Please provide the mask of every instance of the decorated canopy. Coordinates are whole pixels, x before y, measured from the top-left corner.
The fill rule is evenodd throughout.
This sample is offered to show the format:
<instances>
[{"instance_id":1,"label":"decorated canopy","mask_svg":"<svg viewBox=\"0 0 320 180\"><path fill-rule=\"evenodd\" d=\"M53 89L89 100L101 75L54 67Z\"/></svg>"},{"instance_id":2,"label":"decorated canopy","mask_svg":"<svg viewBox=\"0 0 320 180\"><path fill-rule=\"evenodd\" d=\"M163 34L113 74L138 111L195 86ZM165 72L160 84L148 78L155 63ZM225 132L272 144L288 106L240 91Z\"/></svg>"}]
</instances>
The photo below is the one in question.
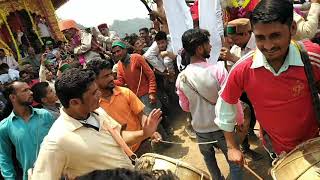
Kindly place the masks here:
<instances>
[{"instance_id":1,"label":"decorated canopy","mask_svg":"<svg viewBox=\"0 0 320 180\"><path fill-rule=\"evenodd\" d=\"M37 32L37 26L34 21L34 15L38 15L46 19L47 24L49 27L53 36L57 40L64 40L64 36L60 31L58 25L57 19L55 14L55 10L66 2L68 0L0 0L0 29L3 28L5 29L2 29L10 34L1 34L0 30L0 48L10 49L6 43L9 39L13 41L15 45L15 49L18 49L13 34L12 30L16 31L21 28L16 28L14 23L11 22L9 18L10 14L18 12L23 10L27 12L28 16L22 18L28 18L32 23L32 28L36 34ZM18 17L16 20L21 24L22 24ZM20 59L19 54L17 59ZM41 39L38 40L42 42ZM19 16L14 16L17 17Z\"/></svg>"}]
</instances>

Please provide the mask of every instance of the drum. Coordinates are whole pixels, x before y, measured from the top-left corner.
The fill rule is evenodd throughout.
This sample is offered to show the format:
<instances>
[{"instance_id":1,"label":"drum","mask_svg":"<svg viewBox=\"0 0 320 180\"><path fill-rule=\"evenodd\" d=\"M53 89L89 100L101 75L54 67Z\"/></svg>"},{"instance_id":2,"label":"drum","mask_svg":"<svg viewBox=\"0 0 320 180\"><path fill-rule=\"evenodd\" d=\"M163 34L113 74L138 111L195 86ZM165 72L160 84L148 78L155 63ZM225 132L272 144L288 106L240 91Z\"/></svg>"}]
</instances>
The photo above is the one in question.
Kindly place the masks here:
<instances>
[{"instance_id":1,"label":"drum","mask_svg":"<svg viewBox=\"0 0 320 180\"><path fill-rule=\"evenodd\" d=\"M271 174L274 180L320 180L320 137L318 137L307 141L299 145L293 150L279 159L274 162L271 170Z\"/></svg>"},{"instance_id":2,"label":"drum","mask_svg":"<svg viewBox=\"0 0 320 180\"><path fill-rule=\"evenodd\" d=\"M179 160L175 159L165 156L157 154L151 153L147 153L143 155L136 161L135 169L138 170L150 172L156 170L169 170L182 180L210 180L210 175L204 171L203 171L188 164Z\"/></svg>"}]
</instances>

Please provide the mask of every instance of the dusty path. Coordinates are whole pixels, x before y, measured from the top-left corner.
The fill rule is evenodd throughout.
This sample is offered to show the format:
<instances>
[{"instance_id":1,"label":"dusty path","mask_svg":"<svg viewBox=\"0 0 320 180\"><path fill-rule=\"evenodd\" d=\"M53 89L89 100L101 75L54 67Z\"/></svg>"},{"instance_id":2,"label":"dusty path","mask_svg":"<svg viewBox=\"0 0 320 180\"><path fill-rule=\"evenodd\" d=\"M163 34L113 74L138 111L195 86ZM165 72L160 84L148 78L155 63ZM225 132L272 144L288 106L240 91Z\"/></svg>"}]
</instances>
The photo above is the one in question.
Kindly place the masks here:
<instances>
[{"instance_id":1,"label":"dusty path","mask_svg":"<svg viewBox=\"0 0 320 180\"><path fill-rule=\"evenodd\" d=\"M190 139L185 130L186 118L187 118L185 114L180 112L176 112L175 117L169 119L174 119L171 122L171 126L173 127L174 133L171 140L176 142L183 143L182 145L178 144L179 145L173 145L167 148L161 148L155 151L156 153L171 157L177 159L179 159L207 172L208 172L206 167L202 156L199 150L198 145L195 144L195 140ZM254 141L250 140L251 147L265 156L262 160L255 162L251 162L247 160L249 167L251 168L264 179L273 179L267 175L268 170L270 166L267 160L267 155L261 146L259 140ZM223 153L218 151L216 154L218 164L224 176L227 177L229 173L229 168ZM245 169L244 180L254 180L258 178L256 178Z\"/></svg>"}]
</instances>

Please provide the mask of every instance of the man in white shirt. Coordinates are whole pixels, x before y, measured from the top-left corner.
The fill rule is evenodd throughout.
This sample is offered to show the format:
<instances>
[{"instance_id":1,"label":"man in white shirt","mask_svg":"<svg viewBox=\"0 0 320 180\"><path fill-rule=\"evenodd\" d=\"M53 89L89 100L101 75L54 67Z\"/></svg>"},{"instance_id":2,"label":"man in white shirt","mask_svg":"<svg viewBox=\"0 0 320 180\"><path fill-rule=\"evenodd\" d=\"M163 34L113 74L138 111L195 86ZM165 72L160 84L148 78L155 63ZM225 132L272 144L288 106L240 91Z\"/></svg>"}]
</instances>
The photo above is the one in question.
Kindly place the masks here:
<instances>
[{"instance_id":1,"label":"man in white shirt","mask_svg":"<svg viewBox=\"0 0 320 180\"><path fill-rule=\"evenodd\" d=\"M59 179L64 174L69 180L83 175L95 170L102 170L118 168L123 168L134 169L128 156L133 158L124 146L131 145L141 141L151 136L155 131L161 119L161 110L156 110L152 111L142 131L122 131L121 125L113 119L101 108L99 108L99 102L101 94L95 82L95 75L93 71L73 68L63 73L62 77L56 81L55 85L57 95L63 107L60 111L60 117L55 121L48 134L44 139L33 171L32 180L43 180L41 179L54 180Z\"/></svg>"},{"instance_id":2,"label":"man in white shirt","mask_svg":"<svg viewBox=\"0 0 320 180\"><path fill-rule=\"evenodd\" d=\"M39 34L44 43L46 43L46 41L52 40L50 41L54 40L52 39L50 30L44 19L39 16L37 16L36 21L37 21L37 25L39 29L40 34L39 32Z\"/></svg>"},{"instance_id":3,"label":"man in white shirt","mask_svg":"<svg viewBox=\"0 0 320 180\"><path fill-rule=\"evenodd\" d=\"M228 22L227 29L227 34L230 38L234 44L229 51L229 48L223 47L220 54L220 59L221 59L228 62L228 69L230 69L233 64L237 62L240 58L249 52L256 49L255 38L251 31L251 29L250 20L246 18L241 18Z\"/></svg>"},{"instance_id":4,"label":"man in white shirt","mask_svg":"<svg viewBox=\"0 0 320 180\"><path fill-rule=\"evenodd\" d=\"M166 33L162 31L160 31L156 34L155 39L155 41L143 56L144 56L147 61L158 71L161 73L174 73L174 65L177 55L173 53L173 48L172 50L171 42L168 38Z\"/></svg>"},{"instance_id":5,"label":"man in white shirt","mask_svg":"<svg viewBox=\"0 0 320 180\"><path fill-rule=\"evenodd\" d=\"M1 49L0 47L0 64L5 63L8 65L10 69L16 69L18 68L18 64L14 58L15 57L6 55L4 49Z\"/></svg>"},{"instance_id":6,"label":"man in white shirt","mask_svg":"<svg viewBox=\"0 0 320 180\"><path fill-rule=\"evenodd\" d=\"M117 40L121 40L120 39L118 35L115 31L110 31L108 25L105 23L98 25L99 32L102 33L98 35L97 38L100 44L102 44L103 49L107 51L109 51L111 50L111 46L113 42L113 41Z\"/></svg>"},{"instance_id":7,"label":"man in white shirt","mask_svg":"<svg viewBox=\"0 0 320 180\"><path fill-rule=\"evenodd\" d=\"M9 69L9 67L6 63L2 63L1 65L0 63L0 84L10 83L11 82L15 80L18 80L19 78L19 71L13 69Z\"/></svg>"},{"instance_id":8,"label":"man in white shirt","mask_svg":"<svg viewBox=\"0 0 320 180\"><path fill-rule=\"evenodd\" d=\"M294 17L293 15L294 20L297 24L297 32L293 38L293 39L298 41L301 40L306 39L310 39L314 37L317 31L318 27L319 18L320 12L320 7L319 0L311 0L311 6L309 10L308 15L306 18L306 19L294 11Z\"/></svg>"}]
</instances>

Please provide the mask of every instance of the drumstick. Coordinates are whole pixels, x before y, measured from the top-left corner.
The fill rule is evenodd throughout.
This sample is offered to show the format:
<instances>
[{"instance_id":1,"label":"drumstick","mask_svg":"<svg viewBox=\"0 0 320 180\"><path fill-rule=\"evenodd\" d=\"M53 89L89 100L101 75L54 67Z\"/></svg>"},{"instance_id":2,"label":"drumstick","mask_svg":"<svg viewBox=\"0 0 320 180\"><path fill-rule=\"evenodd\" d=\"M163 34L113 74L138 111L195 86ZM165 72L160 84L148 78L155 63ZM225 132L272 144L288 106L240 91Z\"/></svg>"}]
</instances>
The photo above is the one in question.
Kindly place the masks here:
<instances>
[{"instance_id":1,"label":"drumstick","mask_svg":"<svg viewBox=\"0 0 320 180\"><path fill-rule=\"evenodd\" d=\"M249 166L245 164L244 167L246 169L252 174L259 180L263 180L263 178L253 171Z\"/></svg>"}]
</instances>

